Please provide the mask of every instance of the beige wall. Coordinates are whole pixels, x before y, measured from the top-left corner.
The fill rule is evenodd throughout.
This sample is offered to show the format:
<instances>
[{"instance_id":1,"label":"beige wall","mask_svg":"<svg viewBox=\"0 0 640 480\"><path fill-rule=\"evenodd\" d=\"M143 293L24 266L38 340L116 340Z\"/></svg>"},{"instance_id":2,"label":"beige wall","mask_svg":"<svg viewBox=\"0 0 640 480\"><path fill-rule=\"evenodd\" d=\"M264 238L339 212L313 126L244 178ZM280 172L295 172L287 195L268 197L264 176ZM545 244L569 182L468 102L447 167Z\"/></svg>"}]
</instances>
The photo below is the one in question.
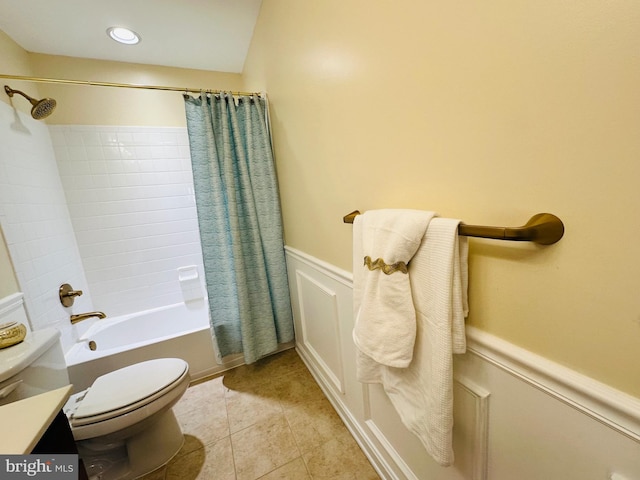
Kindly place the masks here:
<instances>
[{"instance_id":1,"label":"beige wall","mask_svg":"<svg viewBox=\"0 0 640 480\"><path fill-rule=\"evenodd\" d=\"M484 240L471 240L469 323L636 396L640 396L640 240L640 55L640 3L631 0L550 2L500 1L477 3L406 0L399 2L265 0L245 68L246 88L269 91L287 245L351 271L351 227L342 224L341 217L353 209L398 208L431 209L469 223L492 225L520 225L537 212L552 212L564 220L567 232L561 242L549 247Z\"/></svg>"},{"instance_id":2,"label":"beige wall","mask_svg":"<svg viewBox=\"0 0 640 480\"><path fill-rule=\"evenodd\" d=\"M3 74L25 76L33 76L28 52L23 49L0 29L0 73ZM0 80L2 88L0 91L0 101L10 104L19 110L28 113L31 109L31 104L23 98L19 96L14 96L15 102L4 92L4 85L7 85L14 89L20 90L28 95L39 98L40 94L38 88L38 84L1 78Z\"/></svg>"},{"instance_id":3,"label":"beige wall","mask_svg":"<svg viewBox=\"0 0 640 480\"><path fill-rule=\"evenodd\" d=\"M8 295L15 293L19 291L17 280L15 276L13 268L4 237L2 233L2 229L0 224L0 299Z\"/></svg>"},{"instance_id":4,"label":"beige wall","mask_svg":"<svg viewBox=\"0 0 640 480\"><path fill-rule=\"evenodd\" d=\"M40 90L44 96L55 98L58 104L55 113L48 120L49 124L110 125L143 126L185 126L184 102L180 92L76 85L40 84ZM241 75L237 74L173 68L38 54L30 54L30 60L36 76L53 78L146 85L151 85L219 90L242 90L243 84Z\"/></svg>"}]
</instances>

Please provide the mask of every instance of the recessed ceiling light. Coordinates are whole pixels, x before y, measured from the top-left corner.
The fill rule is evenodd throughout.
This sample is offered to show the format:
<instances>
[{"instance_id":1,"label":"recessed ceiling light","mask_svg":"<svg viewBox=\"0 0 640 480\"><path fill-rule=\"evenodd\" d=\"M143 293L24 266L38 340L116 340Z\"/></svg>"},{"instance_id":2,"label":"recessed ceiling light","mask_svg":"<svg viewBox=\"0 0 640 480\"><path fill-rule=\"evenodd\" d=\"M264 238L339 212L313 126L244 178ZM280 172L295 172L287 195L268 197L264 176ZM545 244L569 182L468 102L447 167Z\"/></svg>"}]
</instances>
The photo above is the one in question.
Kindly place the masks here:
<instances>
[{"instance_id":1,"label":"recessed ceiling light","mask_svg":"<svg viewBox=\"0 0 640 480\"><path fill-rule=\"evenodd\" d=\"M108 36L117 42L129 45L134 45L140 42L140 36L135 32L129 29L122 27L110 27L107 31Z\"/></svg>"}]
</instances>

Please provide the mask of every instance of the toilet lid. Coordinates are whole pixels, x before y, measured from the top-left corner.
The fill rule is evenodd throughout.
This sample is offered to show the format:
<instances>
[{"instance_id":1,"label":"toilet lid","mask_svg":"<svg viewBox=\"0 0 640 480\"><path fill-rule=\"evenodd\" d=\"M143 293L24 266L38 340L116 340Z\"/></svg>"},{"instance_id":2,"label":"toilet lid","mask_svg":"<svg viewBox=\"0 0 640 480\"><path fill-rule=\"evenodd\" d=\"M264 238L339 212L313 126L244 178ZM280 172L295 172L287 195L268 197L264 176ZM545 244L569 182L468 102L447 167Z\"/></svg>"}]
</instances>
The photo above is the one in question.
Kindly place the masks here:
<instances>
[{"instance_id":1,"label":"toilet lid","mask_svg":"<svg viewBox=\"0 0 640 480\"><path fill-rule=\"evenodd\" d=\"M79 404L73 415L76 419L90 417L121 409L145 399L170 385L181 377L188 369L188 364L184 360L175 358L163 358L142 362L111 372L100 377L95 381Z\"/></svg>"}]
</instances>

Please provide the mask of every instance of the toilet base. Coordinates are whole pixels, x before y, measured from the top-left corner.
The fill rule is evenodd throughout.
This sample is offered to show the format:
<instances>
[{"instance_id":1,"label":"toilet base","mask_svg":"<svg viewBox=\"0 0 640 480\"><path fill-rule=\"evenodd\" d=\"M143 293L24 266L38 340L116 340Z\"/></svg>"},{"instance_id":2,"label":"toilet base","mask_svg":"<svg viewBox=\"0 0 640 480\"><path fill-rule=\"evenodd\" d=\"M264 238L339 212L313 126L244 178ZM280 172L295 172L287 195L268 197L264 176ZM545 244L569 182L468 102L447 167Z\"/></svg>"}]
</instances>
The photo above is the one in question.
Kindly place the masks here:
<instances>
[{"instance_id":1,"label":"toilet base","mask_svg":"<svg viewBox=\"0 0 640 480\"><path fill-rule=\"evenodd\" d=\"M170 408L143 430L130 437L118 442L108 443L102 443L99 438L77 441L78 450L87 470L90 480L131 480L157 469L172 459L182 447L184 439L181 429L173 412Z\"/></svg>"}]
</instances>

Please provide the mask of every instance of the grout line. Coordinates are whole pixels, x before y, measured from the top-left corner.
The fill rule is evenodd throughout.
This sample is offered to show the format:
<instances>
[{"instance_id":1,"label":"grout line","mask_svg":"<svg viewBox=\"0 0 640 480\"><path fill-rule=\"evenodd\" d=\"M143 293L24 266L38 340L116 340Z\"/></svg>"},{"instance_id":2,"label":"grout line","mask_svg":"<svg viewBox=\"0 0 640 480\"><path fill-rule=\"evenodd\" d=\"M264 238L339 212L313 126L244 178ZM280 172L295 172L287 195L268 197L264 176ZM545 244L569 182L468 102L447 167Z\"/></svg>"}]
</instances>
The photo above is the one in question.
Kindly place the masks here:
<instances>
[{"instance_id":1,"label":"grout line","mask_svg":"<svg viewBox=\"0 0 640 480\"><path fill-rule=\"evenodd\" d=\"M234 443L232 435L230 422L229 419L229 412L227 394L230 390L222 383L222 387L224 391L224 397L225 409L226 413L225 417L227 425L227 429L229 433L228 438L229 436L229 442L231 450L231 460L233 464L234 475L237 480L238 475L236 462L236 458L234 448Z\"/></svg>"}]
</instances>

